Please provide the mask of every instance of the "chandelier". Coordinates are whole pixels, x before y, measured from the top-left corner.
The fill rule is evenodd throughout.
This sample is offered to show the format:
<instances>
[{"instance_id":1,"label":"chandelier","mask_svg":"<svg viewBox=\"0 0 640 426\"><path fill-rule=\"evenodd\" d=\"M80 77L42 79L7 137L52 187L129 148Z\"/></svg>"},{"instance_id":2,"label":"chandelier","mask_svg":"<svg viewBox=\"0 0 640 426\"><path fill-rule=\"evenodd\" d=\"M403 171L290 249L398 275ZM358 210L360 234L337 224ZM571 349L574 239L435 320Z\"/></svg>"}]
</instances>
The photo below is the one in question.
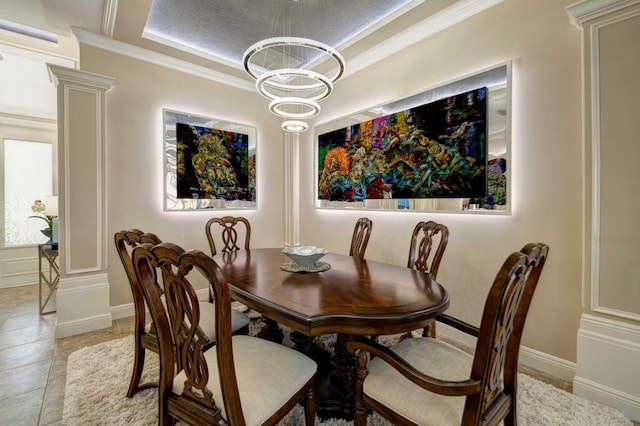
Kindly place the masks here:
<instances>
[{"instance_id":1,"label":"chandelier","mask_svg":"<svg viewBox=\"0 0 640 426\"><path fill-rule=\"evenodd\" d=\"M269 100L269 110L274 114L284 119L282 129L288 132L305 132L309 125L303 120L319 115L321 108L318 102L330 95L333 90L333 84L343 75L345 68L344 59L338 51L325 43L302 37L281 36L267 38L250 46L243 54L243 65L246 72L256 80L256 90Z\"/></svg>"}]
</instances>

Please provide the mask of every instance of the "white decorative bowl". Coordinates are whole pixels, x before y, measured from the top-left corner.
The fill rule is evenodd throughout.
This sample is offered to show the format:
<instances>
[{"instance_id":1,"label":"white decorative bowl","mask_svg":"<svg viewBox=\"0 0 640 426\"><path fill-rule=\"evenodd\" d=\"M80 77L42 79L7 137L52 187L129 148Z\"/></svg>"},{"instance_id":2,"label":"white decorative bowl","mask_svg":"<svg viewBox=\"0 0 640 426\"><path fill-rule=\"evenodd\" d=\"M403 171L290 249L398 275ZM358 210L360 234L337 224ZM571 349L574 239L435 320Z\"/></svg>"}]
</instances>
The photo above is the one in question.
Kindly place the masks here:
<instances>
[{"instance_id":1,"label":"white decorative bowl","mask_svg":"<svg viewBox=\"0 0 640 426\"><path fill-rule=\"evenodd\" d=\"M329 252L324 248L320 248L313 246L298 246L294 247L286 247L281 251L296 263L302 266L309 267L313 266L318 260Z\"/></svg>"}]
</instances>

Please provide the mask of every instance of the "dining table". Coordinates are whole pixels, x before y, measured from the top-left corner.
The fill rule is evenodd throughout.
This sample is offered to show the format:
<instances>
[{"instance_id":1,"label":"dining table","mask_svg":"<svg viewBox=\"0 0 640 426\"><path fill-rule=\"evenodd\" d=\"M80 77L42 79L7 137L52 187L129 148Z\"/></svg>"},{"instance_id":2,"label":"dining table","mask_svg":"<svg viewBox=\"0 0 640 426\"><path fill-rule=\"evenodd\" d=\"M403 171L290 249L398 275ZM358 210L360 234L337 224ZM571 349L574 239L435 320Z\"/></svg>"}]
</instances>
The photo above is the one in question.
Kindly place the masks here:
<instances>
[{"instance_id":1,"label":"dining table","mask_svg":"<svg viewBox=\"0 0 640 426\"><path fill-rule=\"evenodd\" d=\"M403 266L331 252L320 259L324 270L318 272L292 271L291 260L278 248L254 248L220 253L212 257L224 272L233 299L262 314L267 321L261 336L281 343L283 338L282 326L291 328L290 339L296 349L317 359L322 378L317 377L316 396L318 416L322 418L336 417L350 419L353 414L353 398L355 387L356 357L346 350L346 342L354 335L374 336L391 335L421 328L449 307L449 295L446 289L429 274ZM313 337L336 334L336 342L331 355L326 353L313 344Z\"/></svg>"}]
</instances>

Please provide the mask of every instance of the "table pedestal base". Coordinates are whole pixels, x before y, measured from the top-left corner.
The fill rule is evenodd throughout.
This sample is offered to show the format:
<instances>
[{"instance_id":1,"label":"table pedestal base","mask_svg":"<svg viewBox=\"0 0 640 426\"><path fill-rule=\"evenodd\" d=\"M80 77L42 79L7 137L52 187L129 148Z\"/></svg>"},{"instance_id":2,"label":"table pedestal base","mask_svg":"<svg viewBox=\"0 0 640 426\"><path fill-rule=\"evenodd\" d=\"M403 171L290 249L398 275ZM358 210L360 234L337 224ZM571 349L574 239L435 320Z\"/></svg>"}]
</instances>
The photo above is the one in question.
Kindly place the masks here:
<instances>
[{"instance_id":1,"label":"table pedestal base","mask_svg":"<svg viewBox=\"0 0 640 426\"><path fill-rule=\"evenodd\" d=\"M313 343L312 338L294 330L290 336L295 349L313 358L318 363L318 370L315 381L316 385L316 411L320 419L338 418L348 420L353 420L355 381L356 358L346 350L346 342L350 336L342 334L338 335L333 355Z\"/></svg>"}]
</instances>

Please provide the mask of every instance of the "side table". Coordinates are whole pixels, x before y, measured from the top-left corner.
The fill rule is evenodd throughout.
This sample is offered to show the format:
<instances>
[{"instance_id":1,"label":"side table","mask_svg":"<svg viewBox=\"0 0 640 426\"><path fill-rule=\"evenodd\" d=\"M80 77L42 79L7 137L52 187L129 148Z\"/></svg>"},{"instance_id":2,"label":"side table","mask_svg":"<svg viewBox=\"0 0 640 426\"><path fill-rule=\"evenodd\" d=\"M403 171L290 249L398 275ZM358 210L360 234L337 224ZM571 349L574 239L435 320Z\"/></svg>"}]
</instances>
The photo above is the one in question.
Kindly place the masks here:
<instances>
[{"instance_id":1,"label":"side table","mask_svg":"<svg viewBox=\"0 0 640 426\"><path fill-rule=\"evenodd\" d=\"M58 243L45 243L38 246L39 258L39 307L41 315L55 313L56 309L50 310L45 312L45 309L58 287L60 276L58 261ZM46 297L43 302L43 290L48 292Z\"/></svg>"}]
</instances>

